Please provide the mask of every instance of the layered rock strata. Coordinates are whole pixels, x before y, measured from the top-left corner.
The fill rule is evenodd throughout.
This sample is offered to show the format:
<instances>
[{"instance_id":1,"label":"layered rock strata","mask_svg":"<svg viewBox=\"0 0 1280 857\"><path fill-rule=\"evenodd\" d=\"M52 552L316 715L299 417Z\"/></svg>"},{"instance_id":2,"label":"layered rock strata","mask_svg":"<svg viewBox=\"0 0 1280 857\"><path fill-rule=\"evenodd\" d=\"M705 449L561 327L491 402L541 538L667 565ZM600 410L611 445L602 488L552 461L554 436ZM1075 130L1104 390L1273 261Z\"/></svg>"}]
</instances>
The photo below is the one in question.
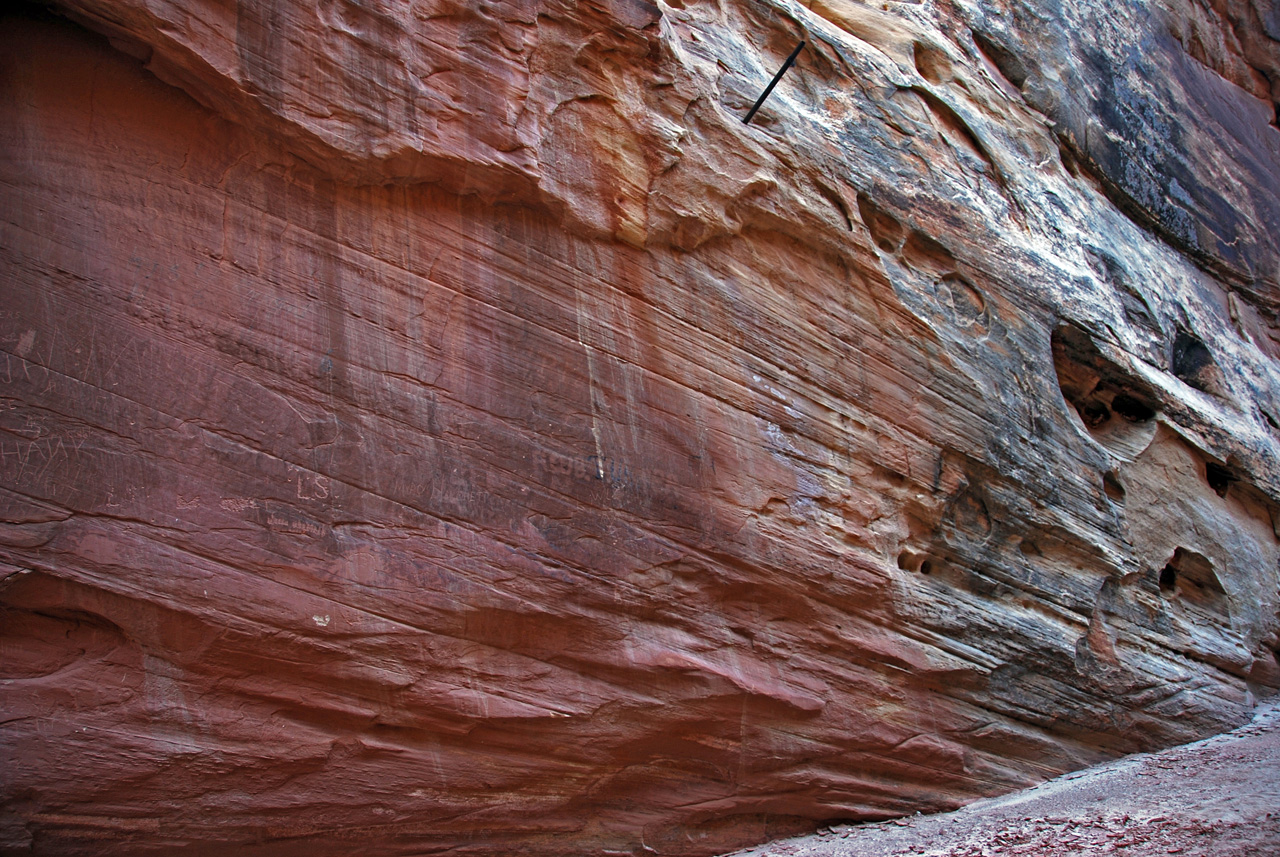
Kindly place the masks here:
<instances>
[{"instance_id":1,"label":"layered rock strata","mask_svg":"<svg viewBox=\"0 0 1280 857\"><path fill-rule=\"evenodd\" d=\"M1103 3L784 0L538 2L61 0L6 12L0 54L0 566L4 849L45 854L708 854L824 823L945 809L1110 757L1199 738L1245 721L1257 694L1279 685L1280 158L1278 8L1262 0ZM740 119L798 41L808 46L750 126Z\"/></svg>"}]
</instances>

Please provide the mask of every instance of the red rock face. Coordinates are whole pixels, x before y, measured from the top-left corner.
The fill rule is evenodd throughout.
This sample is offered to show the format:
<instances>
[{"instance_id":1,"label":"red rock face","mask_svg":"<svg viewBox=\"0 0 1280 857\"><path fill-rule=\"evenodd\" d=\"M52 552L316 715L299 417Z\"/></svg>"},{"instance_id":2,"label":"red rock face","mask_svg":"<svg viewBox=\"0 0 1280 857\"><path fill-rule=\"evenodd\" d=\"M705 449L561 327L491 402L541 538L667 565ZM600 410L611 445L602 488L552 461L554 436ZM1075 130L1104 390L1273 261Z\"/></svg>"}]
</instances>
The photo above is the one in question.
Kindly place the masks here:
<instances>
[{"instance_id":1,"label":"red rock face","mask_svg":"<svg viewBox=\"0 0 1280 857\"><path fill-rule=\"evenodd\" d=\"M814 2L801 21L744 5L548 4L74 3L5 18L0 53L0 510L3 843L8 851L47 854L712 853L825 822L948 808L1120 753L1201 737L1246 720L1258 689L1277 686L1277 460L1274 270L1176 240L1185 223L1245 236L1266 261L1267 211L1224 225L1208 205L1136 210L1113 163L1056 137L951 10ZM1257 110L1254 150L1221 144L1219 169L1239 185L1274 182L1278 135ZM750 127L739 119L800 36L811 46Z\"/></svg>"}]
</instances>

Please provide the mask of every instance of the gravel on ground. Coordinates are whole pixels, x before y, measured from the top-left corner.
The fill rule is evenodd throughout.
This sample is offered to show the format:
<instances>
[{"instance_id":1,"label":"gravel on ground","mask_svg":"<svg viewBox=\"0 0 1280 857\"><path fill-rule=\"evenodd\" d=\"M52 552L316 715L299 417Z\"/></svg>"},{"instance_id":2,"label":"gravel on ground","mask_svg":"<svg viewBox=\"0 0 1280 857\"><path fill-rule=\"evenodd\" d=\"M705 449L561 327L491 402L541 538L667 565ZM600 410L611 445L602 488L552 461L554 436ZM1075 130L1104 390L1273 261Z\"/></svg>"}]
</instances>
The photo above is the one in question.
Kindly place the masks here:
<instances>
[{"instance_id":1,"label":"gravel on ground","mask_svg":"<svg viewBox=\"0 0 1280 857\"><path fill-rule=\"evenodd\" d=\"M1253 720L1234 732L1156 753L1141 754L1066 775L1018 793L977 802L954 812L860 825L837 825L812 835L787 839L738 852L732 857L1000 857L1007 855L1049 856L1110 853L1127 857L1280 857L1280 697L1260 705Z\"/></svg>"}]
</instances>

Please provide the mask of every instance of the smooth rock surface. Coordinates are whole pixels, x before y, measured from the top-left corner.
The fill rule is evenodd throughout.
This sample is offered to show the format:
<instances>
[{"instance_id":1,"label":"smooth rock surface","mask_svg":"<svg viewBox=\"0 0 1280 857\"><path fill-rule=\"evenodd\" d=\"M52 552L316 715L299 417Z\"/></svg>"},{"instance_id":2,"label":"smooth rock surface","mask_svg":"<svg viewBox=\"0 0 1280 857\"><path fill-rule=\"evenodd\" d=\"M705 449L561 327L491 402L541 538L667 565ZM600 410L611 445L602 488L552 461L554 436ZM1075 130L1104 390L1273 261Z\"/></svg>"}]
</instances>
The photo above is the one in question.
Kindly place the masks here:
<instances>
[{"instance_id":1,"label":"smooth rock surface","mask_svg":"<svg viewBox=\"0 0 1280 857\"><path fill-rule=\"evenodd\" d=\"M1270 4L846 2L500 2L61 0L8 11L0 29L0 670L0 841L7 852L49 854L710 854L828 823L948 809L1115 756L1194 740L1244 723L1260 690L1280 686L1280 396L1276 8ZM799 40L808 47L749 127L740 118Z\"/></svg>"}]
</instances>

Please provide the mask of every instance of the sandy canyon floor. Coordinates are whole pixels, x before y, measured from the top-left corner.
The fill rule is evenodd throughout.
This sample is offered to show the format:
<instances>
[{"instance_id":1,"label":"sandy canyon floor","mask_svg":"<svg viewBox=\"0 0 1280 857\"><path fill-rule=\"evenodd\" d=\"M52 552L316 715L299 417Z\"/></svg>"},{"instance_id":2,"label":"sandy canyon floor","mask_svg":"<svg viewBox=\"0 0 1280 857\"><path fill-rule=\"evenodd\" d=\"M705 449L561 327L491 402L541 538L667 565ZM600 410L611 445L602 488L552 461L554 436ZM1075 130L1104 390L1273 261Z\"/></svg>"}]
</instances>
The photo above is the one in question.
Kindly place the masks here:
<instances>
[{"instance_id":1,"label":"sandy canyon floor","mask_svg":"<svg viewBox=\"0 0 1280 857\"><path fill-rule=\"evenodd\" d=\"M834 826L815 835L793 838L738 852L735 857L983 857L1002 855L1037 855L1115 854L1133 857L1174 854L1184 857L1260 857L1280 854L1280 698L1261 704L1252 722L1230 733L1157 753L1137 755L1091 769L1072 773L1013 795L977 802L956 812L856 826Z\"/></svg>"}]
</instances>

